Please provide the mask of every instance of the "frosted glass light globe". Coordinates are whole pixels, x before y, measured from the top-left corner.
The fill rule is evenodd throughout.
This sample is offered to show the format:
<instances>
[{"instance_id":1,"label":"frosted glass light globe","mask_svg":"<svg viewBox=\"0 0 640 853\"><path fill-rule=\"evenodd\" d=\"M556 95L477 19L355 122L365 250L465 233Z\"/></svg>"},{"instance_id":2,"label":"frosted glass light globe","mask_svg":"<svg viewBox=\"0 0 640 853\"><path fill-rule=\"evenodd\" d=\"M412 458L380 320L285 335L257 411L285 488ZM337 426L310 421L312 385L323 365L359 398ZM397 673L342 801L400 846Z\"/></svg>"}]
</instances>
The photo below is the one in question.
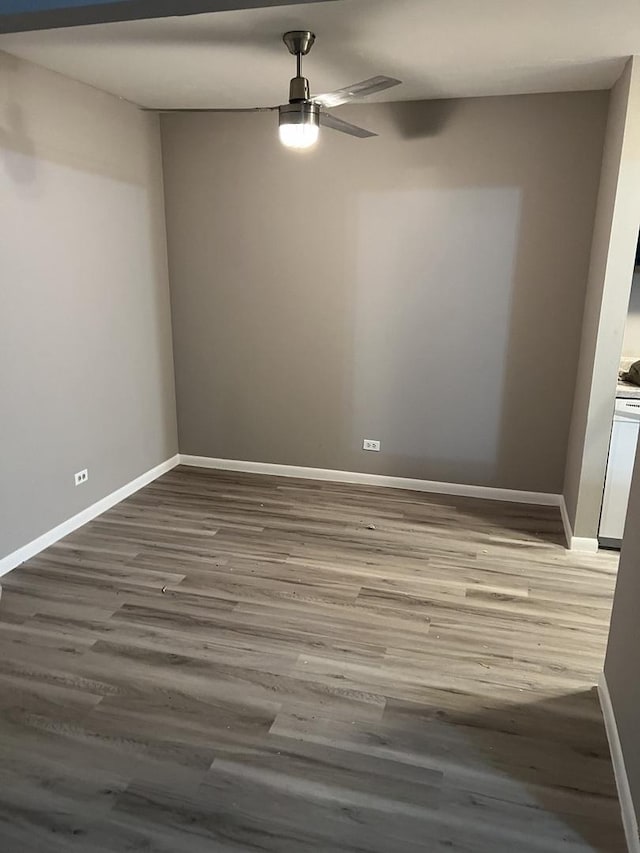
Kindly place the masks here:
<instances>
[{"instance_id":1,"label":"frosted glass light globe","mask_svg":"<svg viewBox=\"0 0 640 853\"><path fill-rule=\"evenodd\" d=\"M310 123L285 123L279 125L279 137L282 144L287 147L297 149L306 149L311 147L317 142L319 135L319 128L317 124L309 122Z\"/></svg>"}]
</instances>

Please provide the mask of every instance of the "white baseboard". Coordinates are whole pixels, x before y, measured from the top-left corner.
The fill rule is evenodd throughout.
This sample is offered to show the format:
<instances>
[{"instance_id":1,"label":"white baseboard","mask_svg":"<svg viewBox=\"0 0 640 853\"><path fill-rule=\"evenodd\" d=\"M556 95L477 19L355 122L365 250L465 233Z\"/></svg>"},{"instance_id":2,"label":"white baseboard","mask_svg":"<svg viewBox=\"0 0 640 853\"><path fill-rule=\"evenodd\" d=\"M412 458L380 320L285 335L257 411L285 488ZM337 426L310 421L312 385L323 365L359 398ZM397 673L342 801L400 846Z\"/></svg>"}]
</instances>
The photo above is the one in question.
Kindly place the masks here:
<instances>
[{"instance_id":1,"label":"white baseboard","mask_svg":"<svg viewBox=\"0 0 640 853\"><path fill-rule=\"evenodd\" d=\"M560 509L568 550L592 553L597 553L599 545L597 538L576 537L574 536L568 513L564 496L560 494Z\"/></svg>"},{"instance_id":2,"label":"white baseboard","mask_svg":"<svg viewBox=\"0 0 640 853\"><path fill-rule=\"evenodd\" d=\"M206 457L181 454L176 455L141 475L114 492L0 560L0 577L153 481L179 464L195 467L265 474L269 475L403 489L430 493L559 507L569 547L575 550L597 551L597 540L582 539L572 536L563 496L559 494L524 491L464 484L459 484L365 473Z\"/></svg>"},{"instance_id":3,"label":"white baseboard","mask_svg":"<svg viewBox=\"0 0 640 853\"><path fill-rule=\"evenodd\" d=\"M548 493L532 492L482 486L450 483L375 474L257 462L233 460L180 454L180 464L188 466L224 470L264 474L277 476L376 486L467 497L474 497L492 500L561 507L562 495Z\"/></svg>"},{"instance_id":4,"label":"white baseboard","mask_svg":"<svg viewBox=\"0 0 640 853\"><path fill-rule=\"evenodd\" d=\"M598 692L608 740L621 810L623 825L629 853L640 853L640 842L637 819L631 793L613 707L604 671L600 677L598 685Z\"/></svg>"},{"instance_id":5,"label":"white baseboard","mask_svg":"<svg viewBox=\"0 0 640 853\"><path fill-rule=\"evenodd\" d=\"M597 538L577 537L574 536L570 538L569 550L590 553L597 553L599 548L599 543Z\"/></svg>"},{"instance_id":6,"label":"white baseboard","mask_svg":"<svg viewBox=\"0 0 640 853\"><path fill-rule=\"evenodd\" d=\"M572 548L573 532L569 518L564 495L560 495L560 511L568 550Z\"/></svg>"},{"instance_id":7,"label":"white baseboard","mask_svg":"<svg viewBox=\"0 0 640 853\"><path fill-rule=\"evenodd\" d=\"M0 560L0 577L24 562L112 507L173 468L179 464L179 455L177 454L171 458L149 470L110 494Z\"/></svg>"}]
</instances>

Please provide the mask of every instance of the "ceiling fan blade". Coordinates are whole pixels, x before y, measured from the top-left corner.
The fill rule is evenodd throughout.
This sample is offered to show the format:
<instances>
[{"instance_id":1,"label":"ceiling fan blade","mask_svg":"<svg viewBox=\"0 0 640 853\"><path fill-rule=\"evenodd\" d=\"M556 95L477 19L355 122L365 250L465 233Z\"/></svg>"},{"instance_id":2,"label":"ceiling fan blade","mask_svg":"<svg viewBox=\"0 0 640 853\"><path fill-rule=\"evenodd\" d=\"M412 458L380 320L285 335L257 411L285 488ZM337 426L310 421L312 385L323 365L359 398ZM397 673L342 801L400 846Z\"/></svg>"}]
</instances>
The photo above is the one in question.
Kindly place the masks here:
<instances>
[{"instance_id":1,"label":"ceiling fan blade","mask_svg":"<svg viewBox=\"0 0 640 853\"><path fill-rule=\"evenodd\" d=\"M324 107L331 108L353 100L373 94L395 86L401 84L402 81L390 77L382 76L378 76L362 81L332 92L313 97L312 100Z\"/></svg>"},{"instance_id":2,"label":"ceiling fan blade","mask_svg":"<svg viewBox=\"0 0 640 853\"><path fill-rule=\"evenodd\" d=\"M272 107L235 108L149 108L145 107L141 110L163 114L176 113L245 113L262 112L278 110L277 106Z\"/></svg>"},{"instance_id":3,"label":"ceiling fan blade","mask_svg":"<svg viewBox=\"0 0 640 853\"><path fill-rule=\"evenodd\" d=\"M358 138L368 138L377 136L378 134L345 121L332 114L322 111L320 114L320 125L339 131Z\"/></svg>"}]
</instances>

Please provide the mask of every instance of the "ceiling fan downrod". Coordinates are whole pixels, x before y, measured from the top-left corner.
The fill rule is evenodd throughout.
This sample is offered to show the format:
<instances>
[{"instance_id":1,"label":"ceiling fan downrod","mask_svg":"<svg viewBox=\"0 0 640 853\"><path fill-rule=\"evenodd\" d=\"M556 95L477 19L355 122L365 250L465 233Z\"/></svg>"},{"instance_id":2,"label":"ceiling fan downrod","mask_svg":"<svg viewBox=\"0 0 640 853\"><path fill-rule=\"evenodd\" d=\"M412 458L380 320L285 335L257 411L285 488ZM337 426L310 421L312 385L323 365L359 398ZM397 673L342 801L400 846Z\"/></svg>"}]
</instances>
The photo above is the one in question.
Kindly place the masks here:
<instances>
[{"instance_id":1,"label":"ceiling fan downrod","mask_svg":"<svg viewBox=\"0 0 640 853\"><path fill-rule=\"evenodd\" d=\"M302 56L306 56L309 52L315 41L315 34L309 31L291 31L283 34L283 40L290 53L296 57L296 76L290 80L290 86L289 101L291 104L310 100L310 91L308 79L302 76Z\"/></svg>"}]
</instances>

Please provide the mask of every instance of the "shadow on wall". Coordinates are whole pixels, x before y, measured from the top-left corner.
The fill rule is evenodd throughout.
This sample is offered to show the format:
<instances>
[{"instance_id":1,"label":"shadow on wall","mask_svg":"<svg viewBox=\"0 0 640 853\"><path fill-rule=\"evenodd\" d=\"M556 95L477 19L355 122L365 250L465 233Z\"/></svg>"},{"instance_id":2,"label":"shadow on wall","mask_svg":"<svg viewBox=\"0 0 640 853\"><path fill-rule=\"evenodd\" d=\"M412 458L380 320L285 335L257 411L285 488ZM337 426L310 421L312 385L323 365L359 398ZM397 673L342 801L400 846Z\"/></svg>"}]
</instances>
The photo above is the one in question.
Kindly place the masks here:
<instances>
[{"instance_id":1,"label":"shadow on wall","mask_svg":"<svg viewBox=\"0 0 640 853\"><path fill-rule=\"evenodd\" d=\"M454 101L446 100L435 100L431 101L409 101L397 102L389 104L390 117L400 137L407 140L422 139L438 135L445 127L449 119L455 111Z\"/></svg>"},{"instance_id":2,"label":"shadow on wall","mask_svg":"<svg viewBox=\"0 0 640 853\"><path fill-rule=\"evenodd\" d=\"M38 175L38 162L35 156L35 147L29 136L24 120L23 111L17 103L10 103L2 112L2 119L0 123L0 155L8 175L15 183L27 186L32 186L36 184Z\"/></svg>"},{"instance_id":3,"label":"shadow on wall","mask_svg":"<svg viewBox=\"0 0 640 853\"><path fill-rule=\"evenodd\" d=\"M0 57L0 160L10 178L15 182L22 185L34 185L37 179L37 161L35 157L35 145L30 136L23 109L18 101L17 86L20 65L18 60L3 53Z\"/></svg>"},{"instance_id":4,"label":"shadow on wall","mask_svg":"<svg viewBox=\"0 0 640 853\"><path fill-rule=\"evenodd\" d=\"M152 383L147 382L139 390L139 395L132 405L139 406L142 399L147 398L149 406L162 413L162 423L169 425L162 435L161 458L168 458L178 451L177 432L177 418L171 322L171 317L162 166L158 116L148 116L148 145L156 151L147 159L144 185L145 189L145 212L144 219L148 227L150 274L151 289L148 298L151 303L151 310L147 306L147 315L150 320L150 332L148 345L144 350L143 355L147 362L149 374L156 380Z\"/></svg>"},{"instance_id":5,"label":"shadow on wall","mask_svg":"<svg viewBox=\"0 0 640 853\"><path fill-rule=\"evenodd\" d=\"M0 168L4 167L15 183L24 186L37 184L43 162L53 163L73 169L136 185L143 184L146 163L139 144L151 125L158 127L158 116L141 112L137 107L113 96L0 51Z\"/></svg>"}]
</instances>

